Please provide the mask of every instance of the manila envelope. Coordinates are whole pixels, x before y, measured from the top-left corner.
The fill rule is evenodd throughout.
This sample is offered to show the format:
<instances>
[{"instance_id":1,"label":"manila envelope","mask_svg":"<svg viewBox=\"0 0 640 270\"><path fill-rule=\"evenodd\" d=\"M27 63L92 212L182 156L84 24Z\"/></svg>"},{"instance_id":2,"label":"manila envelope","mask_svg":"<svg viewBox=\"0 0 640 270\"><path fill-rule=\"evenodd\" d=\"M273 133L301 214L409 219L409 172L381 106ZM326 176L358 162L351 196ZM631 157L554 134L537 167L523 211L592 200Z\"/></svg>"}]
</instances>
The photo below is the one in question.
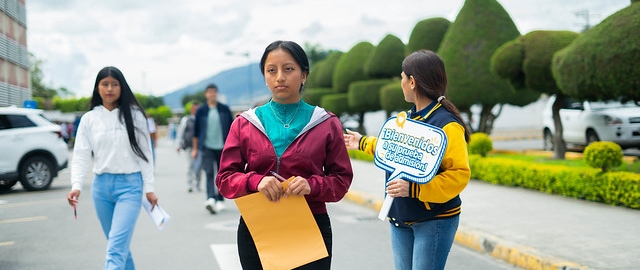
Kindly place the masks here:
<instances>
[{"instance_id":1,"label":"manila envelope","mask_svg":"<svg viewBox=\"0 0 640 270\"><path fill-rule=\"evenodd\" d=\"M261 260L262 265L265 270L273 270L292 269L328 256L328 253L321 234L304 196L293 195L286 198L281 198L279 202L270 202L263 193L258 192L235 199L236 204L253 238Z\"/></svg>"}]
</instances>

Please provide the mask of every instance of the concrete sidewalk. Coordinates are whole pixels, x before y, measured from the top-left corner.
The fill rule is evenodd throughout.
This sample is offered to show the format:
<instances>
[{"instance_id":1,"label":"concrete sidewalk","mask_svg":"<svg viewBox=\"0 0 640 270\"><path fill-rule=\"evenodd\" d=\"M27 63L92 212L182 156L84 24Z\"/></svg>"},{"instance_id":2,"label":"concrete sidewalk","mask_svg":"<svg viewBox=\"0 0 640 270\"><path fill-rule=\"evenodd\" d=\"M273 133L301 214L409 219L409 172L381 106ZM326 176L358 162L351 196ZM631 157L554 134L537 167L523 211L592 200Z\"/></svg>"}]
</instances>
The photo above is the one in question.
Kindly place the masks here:
<instances>
[{"instance_id":1,"label":"concrete sidewalk","mask_svg":"<svg viewBox=\"0 0 640 270\"><path fill-rule=\"evenodd\" d=\"M472 180L461 195L463 202L460 224L456 237L456 243L503 260L524 269L640 269L640 211L543 193L526 189L494 185L477 180ZM345 198L373 209L379 211L384 195L384 172L371 162L352 159L354 178L350 191Z\"/></svg>"}]
</instances>

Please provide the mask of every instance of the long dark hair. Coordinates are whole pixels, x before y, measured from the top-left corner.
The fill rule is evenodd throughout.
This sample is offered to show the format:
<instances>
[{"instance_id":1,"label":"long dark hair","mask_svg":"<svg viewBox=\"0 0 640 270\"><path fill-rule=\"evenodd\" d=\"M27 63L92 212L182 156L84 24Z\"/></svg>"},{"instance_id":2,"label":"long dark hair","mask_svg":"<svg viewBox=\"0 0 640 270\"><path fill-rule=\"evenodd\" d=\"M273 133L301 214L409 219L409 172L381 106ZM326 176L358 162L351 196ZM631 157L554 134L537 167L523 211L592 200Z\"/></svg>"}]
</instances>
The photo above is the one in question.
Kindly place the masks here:
<instances>
[{"instance_id":1,"label":"long dark hair","mask_svg":"<svg viewBox=\"0 0 640 270\"><path fill-rule=\"evenodd\" d=\"M437 54L432 51L426 50L420 50L411 54L404 59L402 63L402 69L407 77L411 76L415 79L418 95L425 96L432 100L438 100L439 97L446 96L447 86L447 79L444 62ZM465 131L465 139L468 143L470 137L470 133L465 124L458 109L452 102L445 98L440 100L439 103L459 120Z\"/></svg>"},{"instance_id":2,"label":"long dark hair","mask_svg":"<svg viewBox=\"0 0 640 270\"><path fill-rule=\"evenodd\" d=\"M146 115L142 107L136 98L121 72L117 67L109 66L100 70L97 75L91 100L91 109L104 103L99 93L98 87L101 80L107 77L112 77L119 82L121 90L120 96L117 102L119 109L119 117L120 121L124 120L131 148L135 154L147 162L149 162L148 158L144 155L139 146L135 136L135 130L136 128L133 123L132 111L132 107L137 107L146 119Z\"/></svg>"},{"instance_id":3,"label":"long dark hair","mask_svg":"<svg viewBox=\"0 0 640 270\"><path fill-rule=\"evenodd\" d=\"M287 41L279 40L273 42L267 46L262 56L260 64L260 68L264 77L264 68L267 56L272 51L276 49L282 49L286 51L293 57L296 62L301 68L303 73L304 73L308 76L310 71L309 62L308 58L306 53L302 47L296 43L292 41ZM302 91L304 86L304 82L300 87L299 91Z\"/></svg>"}]
</instances>

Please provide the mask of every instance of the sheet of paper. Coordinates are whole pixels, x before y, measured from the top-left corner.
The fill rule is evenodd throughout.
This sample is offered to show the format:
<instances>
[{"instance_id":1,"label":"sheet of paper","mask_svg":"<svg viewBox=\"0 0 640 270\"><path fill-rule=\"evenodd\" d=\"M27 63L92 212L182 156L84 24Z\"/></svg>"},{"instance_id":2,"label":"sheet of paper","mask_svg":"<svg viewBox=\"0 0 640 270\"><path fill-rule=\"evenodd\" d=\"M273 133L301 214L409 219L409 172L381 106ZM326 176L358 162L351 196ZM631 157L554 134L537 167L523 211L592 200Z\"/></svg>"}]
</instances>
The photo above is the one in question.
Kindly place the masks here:
<instances>
[{"instance_id":1,"label":"sheet of paper","mask_svg":"<svg viewBox=\"0 0 640 270\"><path fill-rule=\"evenodd\" d=\"M279 269L291 269L328 256L328 253L319 229L307 203L303 196L292 196L282 199L278 202L270 202L263 193L255 193L234 200L255 242L264 270Z\"/></svg>"},{"instance_id":2,"label":"sheet of paper","mask_svg":"<svg viewBox=\"0 0 640 270\"><path fill-rule=\"evenodd\" d=\"M386 195L385 199L381 207L378 217L380 220L385 221L387 220L387 217L391 206L393 202L394 197L387 195Z\"/></svg>"},{"instance_id":3,"label":"sheet of paper","mask_svg":"<svg viewBox=\"0 0 640 270\"><path fill-rule=\"evenodd\" d=\"M158 205L155 206L153 210L151 210L151 205L149 201L145 198L143 198L142 203L147 213L148 213L157 229L159 230L163 230L167 222L169 221L170 217L165 211L165 210Z\"/></svg>"}]
</instances>

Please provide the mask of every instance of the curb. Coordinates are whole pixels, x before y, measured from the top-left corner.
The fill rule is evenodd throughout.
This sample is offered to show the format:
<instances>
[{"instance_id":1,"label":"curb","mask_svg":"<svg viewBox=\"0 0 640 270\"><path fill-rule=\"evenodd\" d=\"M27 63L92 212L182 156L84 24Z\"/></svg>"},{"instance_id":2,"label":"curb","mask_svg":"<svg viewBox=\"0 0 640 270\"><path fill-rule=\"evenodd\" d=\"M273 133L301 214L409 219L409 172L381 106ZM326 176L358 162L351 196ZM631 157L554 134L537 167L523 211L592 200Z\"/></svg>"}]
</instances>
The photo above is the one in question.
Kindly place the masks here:
<instances>
[{"instance_id":1,"label":"curb","mask_svg":"<svg viewBox=\"0 0 640 270\"><path fill-rule=\"evenodd\" d=\"M480 253L486 254L515 266L529 270L588 270L591 268L582 265L544 254L532 248L507 241L492 235L475 230L461 224L458 228L454 241L460 245ZM381 199L355 191L349 191L344 198L350 201L379 212L383 202Z\"/></svg>"}]
</instances>

